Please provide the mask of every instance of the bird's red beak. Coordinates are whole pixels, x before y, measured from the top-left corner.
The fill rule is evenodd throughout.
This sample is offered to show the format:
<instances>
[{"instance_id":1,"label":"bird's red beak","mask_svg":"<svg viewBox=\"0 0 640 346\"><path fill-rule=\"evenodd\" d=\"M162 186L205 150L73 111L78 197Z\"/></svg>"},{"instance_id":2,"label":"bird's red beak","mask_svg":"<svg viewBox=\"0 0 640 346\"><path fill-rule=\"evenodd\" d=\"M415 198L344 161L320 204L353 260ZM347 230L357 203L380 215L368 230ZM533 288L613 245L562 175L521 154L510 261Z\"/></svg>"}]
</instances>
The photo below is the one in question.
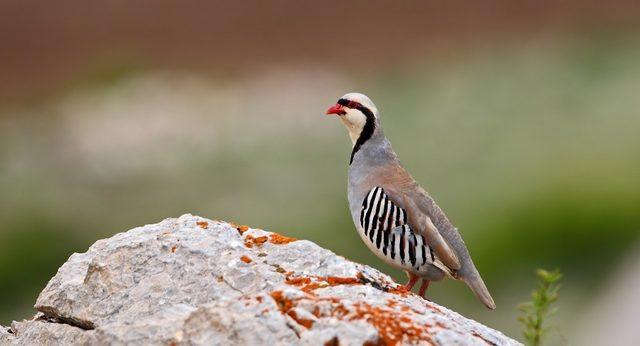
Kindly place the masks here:
<instances>
[{"instance_id":1,"label":"bird's red beak","mask_svg":"<svg viewBox=\"0 0 640 346\"><path fill-rule=\"evenodd\" d=\"M330 107L326 112L327 115L335 114L338 115L342 115L346 114L342 105L338 104L334 104L336 105Z\"/></svg>"}]
</instances>

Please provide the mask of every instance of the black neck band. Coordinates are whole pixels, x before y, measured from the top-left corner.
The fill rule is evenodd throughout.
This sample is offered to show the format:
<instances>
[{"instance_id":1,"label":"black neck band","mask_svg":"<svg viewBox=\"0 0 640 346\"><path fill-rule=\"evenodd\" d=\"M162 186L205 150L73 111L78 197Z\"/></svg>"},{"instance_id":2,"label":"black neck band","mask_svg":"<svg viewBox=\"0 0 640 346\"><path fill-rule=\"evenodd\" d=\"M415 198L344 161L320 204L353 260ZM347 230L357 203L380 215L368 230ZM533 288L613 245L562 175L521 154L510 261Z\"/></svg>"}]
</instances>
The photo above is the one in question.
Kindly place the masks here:
<instances>
[{"instance_id":1,"label":"black neck band","mask_svg":"<svg viewBox=\"0 0 640 346\"><path fill-rule=\"evenodd\" d=\"M371 138L375 130L375 117L373 113L369 109L361 105L355 109L357 109L363 113L366 117L366 121L358 138L353 148L350 159L350 164L353 162L354 156L359 150L364 143Z\"/></svg>"}]
</instances>

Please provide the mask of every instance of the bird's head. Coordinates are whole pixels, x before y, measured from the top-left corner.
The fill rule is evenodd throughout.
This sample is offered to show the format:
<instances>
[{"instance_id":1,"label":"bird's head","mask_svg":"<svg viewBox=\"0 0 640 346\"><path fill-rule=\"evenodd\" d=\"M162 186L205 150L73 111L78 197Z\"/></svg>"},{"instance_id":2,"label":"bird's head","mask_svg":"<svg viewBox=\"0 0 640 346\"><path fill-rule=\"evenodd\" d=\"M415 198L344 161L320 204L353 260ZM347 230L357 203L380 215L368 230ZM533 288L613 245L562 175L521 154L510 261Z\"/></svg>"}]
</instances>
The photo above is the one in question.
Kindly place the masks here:
<instances>
[{"instance_id":1,"label":"bird's head","mask_svg":"<svg viewBox=\"0 0 640 346\"><path fill-rule=\"evenodd\" d=\"M366 95L359 93L348 93L341 97L334 106L331 106L326 113L328 115L336 114L347 128L350 137L354 145L364 130L372 132L375 128L378 115L378 111L375 105Z\"/></svg>"}]
</instances>

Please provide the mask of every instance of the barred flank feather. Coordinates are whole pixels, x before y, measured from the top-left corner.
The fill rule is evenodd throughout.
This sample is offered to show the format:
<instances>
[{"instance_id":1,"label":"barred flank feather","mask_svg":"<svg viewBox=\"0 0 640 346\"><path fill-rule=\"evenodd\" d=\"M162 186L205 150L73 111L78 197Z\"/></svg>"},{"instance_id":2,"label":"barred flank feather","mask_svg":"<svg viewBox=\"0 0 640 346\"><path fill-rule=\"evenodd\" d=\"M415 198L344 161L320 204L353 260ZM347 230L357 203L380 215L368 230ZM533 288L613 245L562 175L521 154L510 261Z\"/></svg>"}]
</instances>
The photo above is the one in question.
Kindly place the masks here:
<instances>
[{"instance_id":1,"label":"barred flank feather","mask_svg":"<svg viewBox=\"0 0 640 346\"><path fill-rule=\"evenodd\" d=\"M413 269L418 270L422 267L435 261L432 250L425 242L424 237L413 232L408 225L406 211L394 204L380 187L375 187L369 191L363 201L360 216L360 223L362 231L372 246L381 251L384 256L399 264L409 270Z\"/></svg>"}]
</instances>

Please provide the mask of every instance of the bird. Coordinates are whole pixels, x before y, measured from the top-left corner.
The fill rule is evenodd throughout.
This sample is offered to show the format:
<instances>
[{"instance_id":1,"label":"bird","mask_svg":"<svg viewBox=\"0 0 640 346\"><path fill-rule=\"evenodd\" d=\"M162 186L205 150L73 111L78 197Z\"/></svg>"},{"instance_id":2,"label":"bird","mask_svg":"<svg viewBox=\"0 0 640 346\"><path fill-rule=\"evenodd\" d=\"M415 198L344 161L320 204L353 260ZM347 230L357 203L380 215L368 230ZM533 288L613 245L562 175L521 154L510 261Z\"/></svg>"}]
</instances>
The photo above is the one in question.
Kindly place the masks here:
<instances>
[{"instance_id":1,"label":"bird","mask_svg":"<svg viewBox=\"0 0 640 346\"><path fill-rule=\"evenodd\" d=\"M337 115L347 129L352 145L348 174L348 203L357 232L369 249L387 264L406 272L409 280L405 286L409 292L421 278L422 282L418 294L424 298L430 283L447 277L462 281L470 288L478 299L489 309L495 309L496 305L477 269L460 234L431 196L414 179L404 168L382 129L378 109L368 96L360 93L347 93L326 111L327 115Z\"/></svg>"}]
</instances>

